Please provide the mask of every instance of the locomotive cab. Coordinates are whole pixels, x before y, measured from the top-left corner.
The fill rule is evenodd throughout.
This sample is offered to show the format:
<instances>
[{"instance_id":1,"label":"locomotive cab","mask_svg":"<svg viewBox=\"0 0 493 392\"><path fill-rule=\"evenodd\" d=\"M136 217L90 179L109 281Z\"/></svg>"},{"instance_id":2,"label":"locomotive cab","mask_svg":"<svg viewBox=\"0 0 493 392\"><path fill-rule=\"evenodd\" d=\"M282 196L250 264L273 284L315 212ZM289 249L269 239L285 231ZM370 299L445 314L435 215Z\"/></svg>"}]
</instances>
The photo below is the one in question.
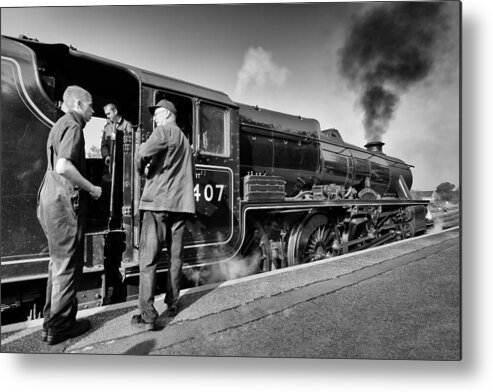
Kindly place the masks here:
<instances>
[{"instance_id":1,"label":"locomotive cab","mask_svg":"<svg viewBox=\"0 0 493 392\"><path fill-rule=\"evenodd\" d=\"M118 107L119 113L132 124L139 125L140 84L138 78L124 66L117 66L84 54L71 47L64 45L48 45L29 39L14 39L23 44L15 49L22 50L29 59L31 70L27 67L20 70L20 79L27 72L31 72L35 82L29 88L34 90L35 95L44 98L44 105L40 108L50 112L48 127L63 115L62 107L63 93L68 86L77 85L86 89L91 93L93 100L94 115L85 128L87 178L94 184L101 186L104 164L101 159L100 148L102 133L106 120L103 108L107 103L115 103ZM88 231L90 232L102 230L107 224L110 208L109 199L102 199L97 201L91 200L91 205L89 210ZM36 174L41 184L44 166ZM13 42L2 39L2 45L10 46ZM47 128L43 133L50 132Z\"/></svg>"}]
</instances>

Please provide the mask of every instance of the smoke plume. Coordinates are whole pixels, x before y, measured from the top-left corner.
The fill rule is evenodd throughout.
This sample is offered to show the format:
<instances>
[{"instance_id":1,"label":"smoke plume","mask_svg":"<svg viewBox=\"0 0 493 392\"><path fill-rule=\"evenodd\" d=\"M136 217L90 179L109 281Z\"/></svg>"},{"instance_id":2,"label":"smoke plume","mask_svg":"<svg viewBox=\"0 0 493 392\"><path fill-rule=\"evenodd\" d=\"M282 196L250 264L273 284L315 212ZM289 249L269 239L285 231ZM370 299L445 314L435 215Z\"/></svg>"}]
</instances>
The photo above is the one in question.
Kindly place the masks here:
<instances>
[{"instance_id":1,"label":"smoke plume","mask_svg":"<svg viewBox=\"0 0 493 392\"><path fill-rule=\"evenodd\" d=\"M444 41L444 36L449 27L446 22L443 3L412 2L408 3L386 4L373 9L354 20L347 39L340 51L339 68L342 75L350 82L350 86L360 93L359 102L364 111L364 127L367 141L380 141L382 136L386 131L398 105L400 95L408 90L411 85L424 79L431 73L436 60L440 53L440 47Z\"/></svg>"}]
</instances>

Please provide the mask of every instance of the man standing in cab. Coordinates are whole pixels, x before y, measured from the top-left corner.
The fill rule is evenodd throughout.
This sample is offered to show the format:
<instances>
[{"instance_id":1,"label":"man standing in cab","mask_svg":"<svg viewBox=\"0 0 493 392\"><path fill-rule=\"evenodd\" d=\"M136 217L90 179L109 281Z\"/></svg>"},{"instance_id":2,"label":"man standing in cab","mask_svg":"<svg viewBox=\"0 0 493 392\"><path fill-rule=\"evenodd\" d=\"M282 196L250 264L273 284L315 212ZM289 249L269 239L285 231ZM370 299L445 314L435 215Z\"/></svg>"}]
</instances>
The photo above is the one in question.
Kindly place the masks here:
<instances>
[{"instance_id":1,"label":"man standing in cab","mask_svg":"<svg viewBox=\"0 0 493 392\"><path fill-rule=\"evenodd\" d=\"M183 257L183 238L187 216L195 213L194 187L192 151L188 140L176 123L177 110L172 102L162 98L155 106L148 107L156 125L148 140L141 145L135 156L136 168L141 174L147 176L139 207L143 214L139 250L140 281L139 288L139 307L140 313L132 318L132 324L148 330L158 329L157 321L158 314L154 306L154 300L156 281L156 268L164 243L167 247L168 269L165 300L168 315L172 317L177 314Z\"/></svg>"},{"instance_id":2,"label":"man standing in cab","mask_svg":"<svg viewBox=\"0 0 493 392\"><path fill-rule=\"evenodd\" d=\"M107 121L103 130L101 145L101 153L104 164L102 181L103 195L102 203L106 212L109 213L109 230L121 228L122 208L123 202L122 198L123 176L123 136L132 133L132 124L123 118L118 109L116 103L109 103L104 106L104 112L107 118Z\"/></svg>"}]
</instances>

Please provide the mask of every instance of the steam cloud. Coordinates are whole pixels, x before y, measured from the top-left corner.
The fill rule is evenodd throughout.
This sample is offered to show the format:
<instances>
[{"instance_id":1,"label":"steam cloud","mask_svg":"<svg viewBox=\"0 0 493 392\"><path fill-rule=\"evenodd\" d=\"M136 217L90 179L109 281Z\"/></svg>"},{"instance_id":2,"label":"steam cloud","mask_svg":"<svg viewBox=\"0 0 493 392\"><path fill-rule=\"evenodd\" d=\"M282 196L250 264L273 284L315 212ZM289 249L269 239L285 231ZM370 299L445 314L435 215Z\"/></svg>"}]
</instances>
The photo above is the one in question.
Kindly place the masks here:
<instances>
[{"instance_id":1,"label":"steam cloud","mask_svg":"<svg viewBox=\"0 0 493 392\"><path fill-rule=\"evenodd\" d=\"M289 74L289 70L285 67L280 66L275 63L272 58L272 53L265 50L261 47L250 47L245 55L242 67L238 73L238 78L236 88L236 93L240 94L244 92L248 86L261 87L268 85L280 86L284 84Z\"/></svg>"},{"instance_id":2,"label":"steam cloud","mask_svg":"<svg viewBox=\"0 0 493 392\"><path fill-rule=\"evenodd\" d=\"M196 269L184 270L183 272L189 281L193 282L197 286L226 281L252 275L261 271L259 269L261 256L258 252L248 257L244 258L237 257L226 261L213 264L201 269Z\"/></svg>"},{"instance_id":3,"label":"steam cloud","mask_svg":"<svg viewBox=\"0 0 493 392\"><path fill-rule=\"evenodd\" d=\"M424 79L429 75L440 52L440 46L444 40L444 35L449 27L444 16L444 3L415 3L386 4L371 10L355 20L345 44L340 51L339 72L349 80L351 87L360 92L359 102L364 110L364 120L365 136L367 141L381 141L382 135L385 133L399 103L399 96L413 84Z\"/></svg>"},{"instance_id":4,"label":"steam cloud","mask_svg":"<svg viewBox=\"0 0 493 392\"><path fill-rule=\"evenodd\" d=\"M225 281L242 277L249 276L260 271L261 254L259 250L253 252L249 255L244 257L238 256L223 262L206 266L206 267L198 269L184 269L183 272L187 279L195 283L196 286ZM226 248L221 246L214 251L214 258L220 259L227 252ZM198 258L205 258L205 251L200 247L197 254ZM218 232L217 242L223 243L225 238Z\"/></svg>"}]
</instances>

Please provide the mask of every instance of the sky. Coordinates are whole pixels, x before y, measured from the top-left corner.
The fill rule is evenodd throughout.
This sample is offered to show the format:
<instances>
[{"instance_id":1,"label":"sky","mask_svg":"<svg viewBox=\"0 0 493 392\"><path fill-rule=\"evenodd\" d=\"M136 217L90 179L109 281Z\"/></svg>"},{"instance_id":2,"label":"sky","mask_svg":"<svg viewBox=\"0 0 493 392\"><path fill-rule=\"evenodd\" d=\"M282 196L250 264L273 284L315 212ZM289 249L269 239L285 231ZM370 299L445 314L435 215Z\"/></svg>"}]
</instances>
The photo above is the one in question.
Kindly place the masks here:
<instances>
[{"instance_id":1,"label":"sky","mask_svg":"<svg viewBox=\"0 0 493 392\"><path fill-rule=\"evenodd\" d=\"M382 3L351 3L250 4L131 6L2 8L0 33L11 36L26 35L44 42L70 44L79 50L222 91L235 101L319 120L322 129L333 127L339 129L345 141L363 147L368 140L364 126L365 113L360 104L361 88L341 72L341 54L356 21L382 5ZM414 190L433 190L445 180L459 186L459 95L459 30L460 20L458 2L447 5L446 17L450 27L443 36L448 46L434 49L433 66L427 74L403 88L394 82L394 91L398 91L398 101L387 123L387 131L381 135L385 153L402 159L413 166ZM356 42L373 42L374 34L367 34ZM409 38L407 25L401 38L404 44Z\"/></svg>"}]
</instances>

